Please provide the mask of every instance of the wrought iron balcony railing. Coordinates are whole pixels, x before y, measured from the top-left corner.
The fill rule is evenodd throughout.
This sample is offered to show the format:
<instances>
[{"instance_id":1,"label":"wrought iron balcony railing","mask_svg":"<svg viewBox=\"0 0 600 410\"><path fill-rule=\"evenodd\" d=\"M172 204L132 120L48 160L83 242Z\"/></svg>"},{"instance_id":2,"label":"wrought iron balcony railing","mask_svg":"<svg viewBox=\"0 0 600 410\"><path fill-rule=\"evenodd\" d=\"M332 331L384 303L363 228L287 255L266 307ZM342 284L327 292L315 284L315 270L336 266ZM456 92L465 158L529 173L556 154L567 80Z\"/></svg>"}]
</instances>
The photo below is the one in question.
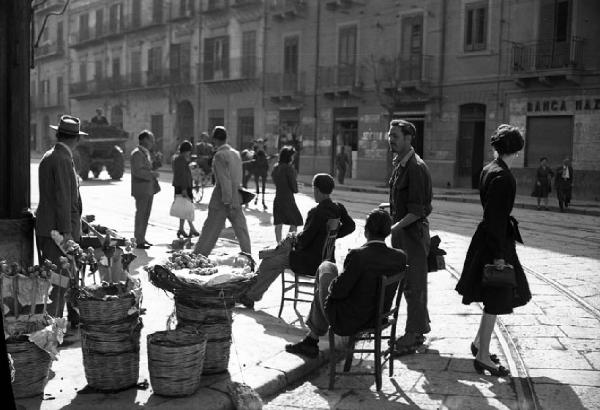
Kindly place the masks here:
<instances>
[{"instance_id":1,"label":"wrought iron balcony railing","mask_svg":"<svg viewBox=\"0 0 600 410\"><path fill-rule=\"evenodd\" d=\"M234 80L251 80L259 78L259 71L257 65L257 57L250 55L241 57L225 59L221 59L220 61L205 61L200 65L202 78L203 82Z\"/></svg>"},{"instance_id":2,"label":"wrought iron balcony railing","mask_svg":"<svg viewBox=\"0 0 600 410\"><path fill-rule=\"evenodd\" d=\"M54 43L48 44L41 45L35 49L35 58L43 58L53 56L60 57L64 55L64 43Z\"/></svg>"},{"instance_id":3,"label":"wrought iron balcony railing","mask_svg":"<svg viewBox=\"0 0 600 410\"><path fill-rule=\"evenodd\" d=\"M555 41L554 39L537 41L530 43L524 43L514 44L512 50L512 73L534 73L551 70L576 69L583 69L583 50L584 40L579 37L573 37L564 41Z\"/></svg>"},{"instance_id":4,"label":"wrought iron balcony railing","mask_svg":"<svg viewBox=\"0 0 600 410\"><path fill-rule=\"evenodd\" d=\"M360 88L363 84L363 69L357 64L345 64L341 65L323 67L319 67L319 86L326 89L333 88Z\"/></svg>"},{"instance_id":5,"label":"wrought iron balcony railing","mask_svg":"<svg viewBox=\"0 0 600 410\"><path fill-rule=\"evenodd\" d=\"M302 94L305 90L305 72L300 72L298 73L267 73L265 76L265 93L273 95L295 95Z\"/></svg>"},{"instance_id":6,"label":"wrought iron balcony railing","mask_svg":"<svg viewBox=\"0 0 600 410\"><path fill-rule=\"evenodd\" d=\"M429 83L432 79L432 56L419 54L405 56L399 56L387 59L385 58L378 61L375 74L376 80L388 85L396 85L401 86L410 83Z\"/></svg>"}]
</instances>

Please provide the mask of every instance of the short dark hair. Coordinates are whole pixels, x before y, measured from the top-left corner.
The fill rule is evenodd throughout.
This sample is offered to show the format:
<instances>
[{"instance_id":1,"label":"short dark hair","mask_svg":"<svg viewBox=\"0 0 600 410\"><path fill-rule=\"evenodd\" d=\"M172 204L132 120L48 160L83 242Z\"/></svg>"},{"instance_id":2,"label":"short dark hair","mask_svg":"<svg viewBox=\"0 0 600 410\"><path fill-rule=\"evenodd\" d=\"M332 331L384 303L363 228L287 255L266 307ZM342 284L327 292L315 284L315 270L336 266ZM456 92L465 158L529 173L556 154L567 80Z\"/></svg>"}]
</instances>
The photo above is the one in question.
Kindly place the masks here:
<instances>
[{"instance_id":1,"label":"short dark hair","mask_svg":"<svg viewBox=\"0 0 600 410\"><path fill-rule=\"evenodd\" d=\"M224 126L215 126L212 133L212 138L223 141L227 139L227 132Z\"/></svg>"},{"instance_id":2,"label":"short dark hair","mask_svg":"<svg viewBox=\"0 0 600 410\"><path fill-rule=\"evenodd\" d=\"M187 152L191 152L193 149L192 143L187 140L184 140L179 146L179 151L180 153Z\"/></svg>"},{"instance_id":3,"label":"short dark hair","mask_svg":"<svg viewBox=\"0 0 600 410\"><path fill-rule=\"evenodd\" d=\"M520 131L517 127L507 124L500 124L491 137L491 146L497 151L499 155L504 155L516 153L522 149L524 145L524 139Z\"/></svg>"},{"instance_id":4,"label":"short dark hair","mask_svg":"<svg viewBox=\"0 0 600 410\"><path fill-rule=\"evenodd\" d=\"M367 216L365 225L365 229L371 235L378 238L386 238L391 232L392 220L388 212L382 209L376 208L371 211Z\"/></svg>"},{"instance_id":5,"label":"short dark hair","mask_svg":"<svg viewBox=\"0 0 600 410\"><path fill-rule=\"evenodd\" d=\"M153 133L150 131L146 129L144 130L142 130L138 135L138 140L140 143L151 136L153 136Z\"/></svg>"},{"instance_id":6,"label":"short dark hair","mask_svg":"<svg viewBox=\"0 0 600 410\"><path fill-rule=\"evenodd\" d=\"M291 146L285 146L281 148L279 155L279 162L281 163L285 163L289 164L292 160L293 156L295 153L295 149Z\"/></svg>"},{"instance_id":7,"label":"short dark hair","mask_svg":"<svg viewBox=\"0 0 600 410\"><path fill-rule=\"evenodd\" d=\"M321 193L326 194L331 194L335 186L334 180L332 176L326 173L319 173L314 176L312 182L312 186L318 189Z\"/></svg>"},{"instance_id":8,"label":"short dark hair","mask_svg":"<svg viewBox=\"0 0 600 410\"><path fill-rule=\"evenodd\" d=\"M405 120L399 119L395 119L390 122L390 127L399 127L403 135L407 135L412 136L413 140L416 135L416 127L410 122Z\"/></svg>"},{"instance_id":9,"label":"short dark hair","mask_svg":"<svg viewBox=\"0 0 600 410\"><path fill-rule=\"evenodd\" d=\"M540 159L540 163L541 162L548 159L548 158L544 156L545 157L541 157Z\"/></svg>"}]
</instances>

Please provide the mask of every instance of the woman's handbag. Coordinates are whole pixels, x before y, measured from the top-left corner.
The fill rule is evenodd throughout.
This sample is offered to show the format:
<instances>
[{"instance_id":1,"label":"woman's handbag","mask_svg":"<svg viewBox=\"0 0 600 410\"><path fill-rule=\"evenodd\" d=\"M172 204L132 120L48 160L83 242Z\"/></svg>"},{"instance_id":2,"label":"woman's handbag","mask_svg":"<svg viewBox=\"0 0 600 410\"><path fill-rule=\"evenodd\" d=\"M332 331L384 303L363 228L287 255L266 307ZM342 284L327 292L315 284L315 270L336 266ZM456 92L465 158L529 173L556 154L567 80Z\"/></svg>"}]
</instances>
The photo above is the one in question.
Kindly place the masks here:
<instances>
[{"instance_id":1,"label":"woman's handbag","mask_svg":"<svg viewBox=\"0 0 600 410\"><path fill-rule=\"evenodd\" d=\"M482 279L482 287L516 287L516 276L514 268L512 265L508 264L503 265L502 268L498 268L495 264L486 264L484 267Z\"/></svg>"},{"instance_id":2,"label":"woman's handbag","mask_svg":"<svg viewBox=\"0 0 600 410\"><path fill-rule=\"evenodd\" d=\"M251 202L253 198L254 200L255 194L245 188L239 186L238 190L241 195L242 201L241 200L242 205L249 204L247 203Z\"/></svg>"},{"instance_id":3,"label":"woman's handbag","mask_svg":"<svg viewBox=\"0 0 600 410\"><path fill-rule=\"evenodd\" d=\"M192 221L194 220L195 213L195 209L193 204L191 200L180 195L176 195L170 209L170 215L177 218Z\"/></svg>"}]
</instances>

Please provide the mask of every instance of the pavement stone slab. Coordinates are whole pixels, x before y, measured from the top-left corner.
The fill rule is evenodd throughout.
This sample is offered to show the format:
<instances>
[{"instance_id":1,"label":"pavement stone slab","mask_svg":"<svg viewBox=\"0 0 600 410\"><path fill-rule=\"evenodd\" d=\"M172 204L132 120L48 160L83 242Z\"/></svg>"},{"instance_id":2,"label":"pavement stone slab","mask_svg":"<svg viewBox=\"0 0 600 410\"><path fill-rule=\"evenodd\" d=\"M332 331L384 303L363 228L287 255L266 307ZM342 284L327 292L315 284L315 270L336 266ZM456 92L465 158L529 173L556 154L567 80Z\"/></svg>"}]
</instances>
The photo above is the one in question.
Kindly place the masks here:
<instances>
[{"instance_id":1,"label":"pavement stone slab","mask_svg":"<svg viewBox=\"0 0 600 410\"><path fill-rule=\"evenodd\" d=\"M596 387L582 386L570 386L562 384L535 384L535 392L541 407L546 410L577 410L596 409L600 408L600 388Z\"/></svg>"},{"instance_id":2,"label":"pavement stone slab","mask_svg":"<svg viewBox=\"0 0 600 410\"><path fill-rule=\"evenodd\" d=\"M600 351L595 351L593 352L583 353L584 358L585 357L595 370L600 370Z\"/></svg>"},{"instance_id":3,"label":"pavement stone slab","mask_svg":"<svg viewBox=\"0 0 600 410\"><path fill-rule=\"evenodd\" d=\"M522 350L520 353L528 369L576 369L591 370L592 366L588 362L585 357L576 351L570 350Z\"/></svg>"},{"instance_id":4,"label":"pavement stone slab","mask_svg":"<svg viewBox=\"0 0 600 410\"><path fill-rule=\"evenodd\" d=\"M563 337L558 338L559 342L567 348L583 352L589 352L600 351L600 339L578 339Z\"/></svg>"},{"instance_id":5,"label":"pavement stone slab","mask_svg":"<svg viewBox=\"0 0 600 410\"><path fill-rule=\"evenodd\" d=\"M518 325L510 325L512 326L507 326L507 328L513 338L528 337L560 337L565 335L559 326L547 325L526 326Z\"/></svg>"},{"instance_id":6,"label":"pavement stone slab","mask_svg":"<svg viewBox=\"0 0 600 410\"><path fill-rule=\"evenodd\" d=\"M595 328L600 327L600 323L597 319L593 319L585 317L577 317L573 316L569 317L565 316L555 316L553 317L544 315L539 317L539 323L543 325L573 326L583 328Z\"/></svg>"},{"instance_id":7,"label":"pavement stone slab","mask_svg":"<svg viewBox=\"0 0 600 410\"><path fill-rule=\"evenodd\" d=\"M416 384L414 390L421 393L446 395L474 396L516 398L510 378L502 378L480 375L473 371L469 373L457 372L444 372L443 374L426 371Z\"/></svg>"},{"instance_id":8,"label":"pavement stone slab","mask_svg":"<svg viewBox=\"0 0 600 410\"><path fill-rule=\"evenodd\" d=\"M600 387L600 371L594 370L575 370L553 369L529 369L529 376L534 384L561 384L587 386Z\"/></svg>"},{"instance_id":9,"label":"pavement stone slab","mask_svg":"<svg viewBox=\"0 0 600 410\"><path fill-rule=\"evenodd\" d=\"M559 338L550 337L546 338L526 337L520 337L515 340L517 346L521 351L534 350L555 350L564 351L568 349L561 343Z\"/></svg>"},{"instance_id":10,"label":"pavement stone slab","mask_svg":"<svg viewBox=\"0 0 600 410\"><path fill-rule=\"evenodd\" d=\"M558 327L570 338L585 339L585 338L594 339L600 339L600 326L594 327L585 327L564 325Z\"/></svg>"}]
</instances>

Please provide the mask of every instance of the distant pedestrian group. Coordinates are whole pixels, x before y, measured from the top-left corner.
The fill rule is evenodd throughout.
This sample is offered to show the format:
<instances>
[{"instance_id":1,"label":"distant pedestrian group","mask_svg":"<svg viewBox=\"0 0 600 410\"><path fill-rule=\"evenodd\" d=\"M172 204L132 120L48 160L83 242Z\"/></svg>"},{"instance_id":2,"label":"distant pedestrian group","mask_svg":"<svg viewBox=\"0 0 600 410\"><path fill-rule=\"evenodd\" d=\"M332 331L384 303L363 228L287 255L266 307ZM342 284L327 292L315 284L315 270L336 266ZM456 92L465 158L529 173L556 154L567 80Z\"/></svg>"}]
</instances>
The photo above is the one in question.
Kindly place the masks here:
<instances>
[{"instance_id":1,"label":"distant pedestrian group","mask_svg":"<svg viewBox=\"0 0 600 410\"><path fill-rule=\"evenodd\" d=\"M548 197L552 190L552 184L554 181L554 187L557 196L560 212L565 212L570 205L573 185L573 168L568 158L564 159L562 165L553 170L548 164L548 158L543 156L540 160L540 164L536 171L534 187L531 195L537 198L537 209L549 210L548 205Z\"/></svg>"}]
</instances>

